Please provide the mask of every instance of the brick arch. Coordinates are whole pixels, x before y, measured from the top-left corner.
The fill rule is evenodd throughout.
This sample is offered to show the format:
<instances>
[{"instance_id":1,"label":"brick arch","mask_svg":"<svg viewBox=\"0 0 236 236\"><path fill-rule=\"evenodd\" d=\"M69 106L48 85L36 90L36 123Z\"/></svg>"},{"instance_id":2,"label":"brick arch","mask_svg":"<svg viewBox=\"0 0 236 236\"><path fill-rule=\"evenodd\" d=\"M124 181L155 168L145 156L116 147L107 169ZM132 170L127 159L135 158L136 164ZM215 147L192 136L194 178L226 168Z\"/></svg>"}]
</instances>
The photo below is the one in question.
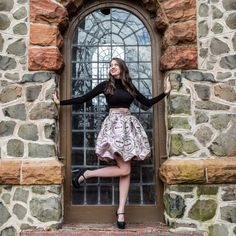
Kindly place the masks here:
<instances>
[{"instance_id":1,"label":"brick arch","mask_svg":"<svg viewBox=\"0 0 236 236\"><path fill-rule=\"evenodd\" d=\"M195 0L140 0L140 2L150 13L151 17L155 20L156 26L162 38L162 54L160 60L160 67L162 71L177 69L197 69L196 17L196 5ZM77 12L87 0L61 0L61 5L51 0L30 0L30 23L29 40L28 63L28 69L32 71L47 70L60 72L62 69L64 64L60 49L63 43L63 32L66 28L69 22L71 16Z\"/></svg>"},{"instance_id":2,"label":"brick arch","mask_svg":"<svg viewBox=\"0 0 236 236\"><path fill-rule=\"evenodd\" d=\"M75 12L85 4L89 0L61 0L61 1L63 5L68 11L69 14L73 14ZM145 9L152 13L155 13L158 8L158 6L159 2L156 0L137 0L139 1L144 5Z\"/></svg>"}]
</instances>

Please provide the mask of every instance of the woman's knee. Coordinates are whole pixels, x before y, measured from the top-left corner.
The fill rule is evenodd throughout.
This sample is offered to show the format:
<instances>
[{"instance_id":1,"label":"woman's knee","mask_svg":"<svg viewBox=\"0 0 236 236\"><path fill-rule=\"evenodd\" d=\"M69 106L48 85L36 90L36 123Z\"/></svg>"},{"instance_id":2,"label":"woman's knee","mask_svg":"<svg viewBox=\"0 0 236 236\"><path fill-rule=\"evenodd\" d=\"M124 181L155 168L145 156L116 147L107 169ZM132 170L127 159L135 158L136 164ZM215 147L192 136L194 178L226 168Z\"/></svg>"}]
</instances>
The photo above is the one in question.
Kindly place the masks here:
<instances>
[{"instance_id":1,"label":"woman's knee","mask_svg":"<svg viewBox=\"0 0 236 236\"><path fill-rule=\"evenodd\" d=\"M130 175L131 171L131 166L129 165L128 165L121 167L122 172L121 175L121 176L125 176Z\"/></svg>"},{"instance_id":2,"label":"woman's knee","mask_svg":"<svg viewBox=\"0 0 236 236\"><path fill-rule=\"evenodd\" d=\"M130 175L131 171L131 162L129 161L125 162L127 161L124 161L122 157L118 155L117 157L116 155L117 166L120 168L121 172L121 176L125 176Z\"/></svg>"}]
</instances>

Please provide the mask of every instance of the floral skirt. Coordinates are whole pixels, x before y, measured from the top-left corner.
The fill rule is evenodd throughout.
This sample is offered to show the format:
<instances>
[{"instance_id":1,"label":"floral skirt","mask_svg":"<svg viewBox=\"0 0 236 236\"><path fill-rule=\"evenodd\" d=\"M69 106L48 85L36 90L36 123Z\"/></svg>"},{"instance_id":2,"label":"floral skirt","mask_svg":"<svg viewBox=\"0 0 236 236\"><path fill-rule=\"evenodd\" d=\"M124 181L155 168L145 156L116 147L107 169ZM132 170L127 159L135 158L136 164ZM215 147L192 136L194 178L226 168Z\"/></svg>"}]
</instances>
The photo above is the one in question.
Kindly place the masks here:
<instances>
[{"instance_id":1,"label":"floral skirt","mask_svg":"<svg viewBox=\"0 0 236 236\"><path fill-rule=\"evenodd\" d=\"M147 135L144 129L137 118L128 112L123 112L111 111L105 119L103 123L96 142L96 146L95 150L98 157L102 160L109 160L114 159L114 155L119 155L126 161L133 159L139 160L143 160L151 155L151 151L150 146Z\"/></svg>"}]
</instances>

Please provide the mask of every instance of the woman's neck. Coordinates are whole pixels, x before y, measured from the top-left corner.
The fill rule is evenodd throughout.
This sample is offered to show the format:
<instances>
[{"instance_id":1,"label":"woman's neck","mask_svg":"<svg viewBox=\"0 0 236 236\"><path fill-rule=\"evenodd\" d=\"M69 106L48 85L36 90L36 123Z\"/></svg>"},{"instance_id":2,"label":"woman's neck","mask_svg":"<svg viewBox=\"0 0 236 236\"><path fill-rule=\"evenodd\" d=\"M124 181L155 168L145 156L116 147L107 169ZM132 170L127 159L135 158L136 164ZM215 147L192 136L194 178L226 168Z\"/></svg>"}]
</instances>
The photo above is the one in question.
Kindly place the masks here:
<instances>
[{"instance_id":1,"label":"woman's neck","mask_svg":"<svg viewBox=\"0 0 236 236\"><path fill-rule=\"evenodd\" d=\"M120 80L120 75L119 75L112 76L116 79L114 80Z\"/></svg>"}]
</instances>

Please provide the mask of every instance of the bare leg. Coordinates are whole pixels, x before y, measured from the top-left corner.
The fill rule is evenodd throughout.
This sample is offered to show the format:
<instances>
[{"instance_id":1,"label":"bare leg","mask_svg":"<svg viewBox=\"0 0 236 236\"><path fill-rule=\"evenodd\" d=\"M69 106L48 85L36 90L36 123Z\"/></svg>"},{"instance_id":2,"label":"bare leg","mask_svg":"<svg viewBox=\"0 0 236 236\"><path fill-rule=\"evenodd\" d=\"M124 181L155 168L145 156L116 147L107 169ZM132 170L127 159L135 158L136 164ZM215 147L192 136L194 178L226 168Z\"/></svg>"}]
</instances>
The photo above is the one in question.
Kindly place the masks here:
<instances>
[{"instance_id":1,"label":"bare leg","mask_svg":"<svg viewBox=\"0 0 236 236\"><path fill-rule=\"evenodd\" d=\"M118 156L116 157L117 165L118 166L111 166L97 169L93 170L86 170L84 174L85 178L88 179L94 177L115 177L126 176L130 174L130 170L131 164L130 166L130 161L126 162L120 157ZM81 176L79 179L79 182L81 182L85 179Z\"/></svg>"},{"instance_id":2,"label":"bare leg","mask_svg":"<svg viewBox=\"0 0 236 236\"><path fill-rule=\"evenodd\" d=\"M119 206L117 212L120 213L125 213L125 206L128 194L130 183L130 175L126 175L128 176L122 176L120 177L119 186ZM118 221L124 221L124 214L119 214L118 217Z\"/></svg>"},{"instance_id":3,"label":"bare leg","mask_svg":"<svg viewBox=\"0 0 236 236\"><path fill-rule=\"evenodd\" d=\"M129 173L128 171L127 175L120 176L119 183L119 206L117 212L118 213L125 213L125 206L128 194L130 183L130 178L131 164L130 160L128 163L123 161L122 157L117 159L117 164L120 168L124 168L125 164L126 167L125 168L128 168L129 169ZM118 214L118 221L124 221L124 214L120 214L119 216Z\"/></svg>"},{"instance_id":4,"label":"bare leg","mask_svg":"<svg viewBox=\"0 0 236 236\"><path fill-rule=\"evenodd\" d=\"M119 206L117 212L120 213L124 213L125 211L125 206L128 194L130 183L131 162L130 161L126 162L120 156L116 156L117 166L113 166L102 168L101 168L94 170L89 170L85 171L84 175L86 179L94 177L120 177L119 182ZM118 214L118 221L124 221L124 214L120 214L119 216ZM79 182L81 182L85 179L82 177L80 177Z\"/></svg>"}]
</instances>

